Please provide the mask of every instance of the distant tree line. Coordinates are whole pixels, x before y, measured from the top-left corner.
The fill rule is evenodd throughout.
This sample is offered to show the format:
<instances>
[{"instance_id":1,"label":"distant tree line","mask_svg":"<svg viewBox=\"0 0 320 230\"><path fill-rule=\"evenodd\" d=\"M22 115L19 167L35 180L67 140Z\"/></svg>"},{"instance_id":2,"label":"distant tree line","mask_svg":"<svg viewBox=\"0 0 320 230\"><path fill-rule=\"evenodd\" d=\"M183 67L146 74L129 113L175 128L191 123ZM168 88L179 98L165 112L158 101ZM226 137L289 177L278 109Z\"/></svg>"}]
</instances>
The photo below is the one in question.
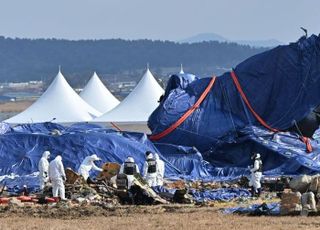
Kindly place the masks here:
<instances>
[{"instance_id":1,"label":"distant tree line","mask_svg":"<svg viewBox=\"0 0 320 230\"><path fill-rule=\"evenodd\" d=\"M265 48L254 48L244 45L233 43L206 42L190 44L181 44L169 41L135 40L110 39L106 40L83 40L75 41L55 39L16 39L0 37L0 82L11 81L17 82L22 81L52 79L57 72L59 64L61 65L64 73L73 81L75 85L80 85L95 71L102 74L120 76L124 73L129 72L134 73L146 67L146 63L150 63L151 69L159 71L162 69L177 67L182 63L194 73L202 74L206 74L206 71L216 68L230 68L235 66L246 58L266 50Z\"/></svg>"}]
</instances>

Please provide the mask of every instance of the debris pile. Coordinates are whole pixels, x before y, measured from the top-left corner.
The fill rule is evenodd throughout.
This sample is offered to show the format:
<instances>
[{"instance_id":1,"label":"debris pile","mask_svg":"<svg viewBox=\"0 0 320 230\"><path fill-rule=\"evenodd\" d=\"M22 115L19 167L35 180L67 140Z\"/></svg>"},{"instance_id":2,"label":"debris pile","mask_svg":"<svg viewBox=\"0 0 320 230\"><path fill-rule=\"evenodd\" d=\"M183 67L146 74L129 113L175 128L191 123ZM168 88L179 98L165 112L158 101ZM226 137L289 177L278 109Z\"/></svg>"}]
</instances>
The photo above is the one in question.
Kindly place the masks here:
<instances>
[{"instance_id":1,"label":"debris pile","mask_svg":"<svg viewBox=\"0 0 320 230\"><path fill-rule=\"evenodd\" d=\"M291 190L287 190L283 192L281 199L281 203L280 214L283 215L292 215L300 213L301 209L302 211L301 202L301 193L299 192L292 192Z\"/></svg>"}]
</instances>

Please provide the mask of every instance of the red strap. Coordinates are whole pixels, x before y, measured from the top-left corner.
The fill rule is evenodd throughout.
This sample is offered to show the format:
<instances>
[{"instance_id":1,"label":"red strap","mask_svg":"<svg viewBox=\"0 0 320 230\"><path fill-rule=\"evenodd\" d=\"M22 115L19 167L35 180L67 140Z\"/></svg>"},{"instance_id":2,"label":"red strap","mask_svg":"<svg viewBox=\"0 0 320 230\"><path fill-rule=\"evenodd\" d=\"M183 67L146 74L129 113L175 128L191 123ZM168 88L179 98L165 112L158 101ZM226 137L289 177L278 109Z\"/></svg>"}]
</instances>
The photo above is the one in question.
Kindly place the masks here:
<instances>
[{"instance_id":1,"label":"red strap","mask_svg":"<svg viewBox=\"0 0 320 230\"><path fill-rule=\"evenodd\" d=\"M310 142L310 139L306 137L302 136L301 137L302 142L304 142L306 146L306 151L309 153L311 153L313 150L312 146Z\"/></svg>"},{"instance_id":2,"label":"red strap","mask_svg":"<svg viewBox=\"0 0 320 230\"><path fill-rule=\"evenodd\" d=\"M274 132L278 132L279 130L276 129L271 127L255 112L247 98L242 89L240 84L234 71L231 71L231 76L234 82L236 87L240 94L243 100L244 101L251 112L260 123L262 125L268 129ZM312 147L309 138L301 136L303 137L299 138L306 144L306 150L308 153L312 152Z\"/></svg>"},{"instance_id":3,"label":"red strap","mask_svg":"<svg viewBox=\"0 0 320 230\"><path fill-rule=\"evenodd\" d=\"M235 71L231 71L231 76L234 82L236 87L240 94L243 100L244 101L251 112L255 117L261 124L262 125L268 129L274 132L278 132L279 130L276 129L271 127L255 112L247 98L243 91L235 73L233 72Z\"/></svg>"},{"instance_id":4,"label":"red strap","mask_svg":"<svg viewBox=\"0 0 320 230\"><path fill-rule=\"evenodd\" d=\"M112 122L110 122L111 125L119 131L122 132L122 131L117 125Z\"/></svg>"},{"instance_id":5,"label":"red strap","mask_svg":"<svg viewBox=\"0 0 320 230\"><path fill-rule=\"evenodd\" d=\"M151 135L150 134L149 139L154 141L159 140L164 137L171 133L173 131L185 121L200 105L203 101L207 95L209 93L215 82L216 78L214 75L206 88L199 98L196 103L185 112L185 114L184 114L173 124L168 128L161 132L157 134Z\"/></svg>"}]
</instances>

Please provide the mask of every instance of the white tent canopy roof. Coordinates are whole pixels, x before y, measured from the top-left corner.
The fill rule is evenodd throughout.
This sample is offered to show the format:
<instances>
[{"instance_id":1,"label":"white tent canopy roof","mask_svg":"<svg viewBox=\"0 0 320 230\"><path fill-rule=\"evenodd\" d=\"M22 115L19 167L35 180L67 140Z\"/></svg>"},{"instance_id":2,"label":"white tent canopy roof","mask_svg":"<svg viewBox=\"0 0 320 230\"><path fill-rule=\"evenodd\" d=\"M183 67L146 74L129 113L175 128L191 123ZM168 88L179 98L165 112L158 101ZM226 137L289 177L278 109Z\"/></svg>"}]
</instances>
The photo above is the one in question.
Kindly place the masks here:
<instances>
[{"instance_id":1,"label":"white tent canopy roof","mask_svg":"<svg viewBox=\"0 0 320 230\"><path fill-rule=\"evenodd\" d=\"M81 98L83 99L90 105L97 110L102 113L105 113L109 111L114 108L120 103L118 99L114 97L111 93L104 85L101 81L96 73L95 71L93 75L83 90L80 94Z\"/></svg>"},{"instance_id":2,"label":"white tent canopy roof","mask_svg":"<svg viewBox=\"0 0 320 230\"><path fill-rule=\"evenodd\" d=\"M151 72L147 69L141 80L131 93L116 107L112 110L104 114L100 117L94 119L93 122L146 122L151 114L157 107L160 96L164 94L164 91L153 76Z\"/></svg>"},{"instance_id":3,"label":"white tent canopy roof","mask_svg":"<svg viewBox=\"0 0 320 230\"><path fill-rule=\"evenodd\" d=\"M20 113L15 116L4 121L10 123L16 124L23 123L46 122L51 121L59 123L67 123L89 121L93 118L101 115L101 113L96 110L86 103L71 87L67 82L61 72L59 71L57 75L54 80L45 92L41 96L40 98L24 111Z\"/></svg>"}]
</instances>

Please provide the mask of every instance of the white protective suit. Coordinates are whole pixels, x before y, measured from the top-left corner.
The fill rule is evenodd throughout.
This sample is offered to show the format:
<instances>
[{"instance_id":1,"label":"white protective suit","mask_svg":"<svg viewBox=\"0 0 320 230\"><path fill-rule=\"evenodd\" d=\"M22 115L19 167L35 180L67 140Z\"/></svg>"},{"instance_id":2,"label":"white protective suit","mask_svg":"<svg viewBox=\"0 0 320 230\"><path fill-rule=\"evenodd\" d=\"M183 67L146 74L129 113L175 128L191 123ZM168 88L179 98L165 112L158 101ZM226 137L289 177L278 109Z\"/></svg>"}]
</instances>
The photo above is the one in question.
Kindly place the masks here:
<instances>
[{"instance_id":1,"label":"white protective suit","mask_svg":"<svg viewBox=\"0 0 320 230\"><path fill-rule=\"evenodd\" d=\"M154 157L155 158L157 165L157 184L158 186L162 186L163 185L163 181L165 170L165 165L164 161L163 161L160 159L158 154L156 153L155 152Z\"/></svg>"},{"instance_id":2,"label":"white protective suit","mask_svg":"<svg viewBox=\"0 0 320 230\"><path fill-rule=\"evenodd\" d=\"M84 179L87 180L89 176L89 174L92 169L100 172L103 171L101 168L97 167L94 163L94 161L97 161L101 159L95 154L86 157L81 164L78 170L78 173L83 176Z\"/></svg>"},{"instance_id":3,"label":"white protective suit","mask_svg":"<svg viewBox=\"0 0 320 230\"><path fill-rule=\"evenodd\" d=\"M143 176L144 178L147 182L150 187L157 186L157 163L153 156L153 154L149 154L146 161L145 162L143 168Z\"/></svg>"},{"instance_id":4,"label":"white protective suit","mask_svg":"<svg viewBox=\"0 0 320 230\"><path fill-rule=\"evenodd\" d=\"M254 189L256 193L257 191L257 190L261 188L261 184L262 172L260 170L261 165L262 167L262 162L260 158L256 158L254 162L253 168L249 171L251 171L251 177L249 182L249 186L253 186Z\"/></svg>"},{"instance_id":5,"label":"white protective suit","mask_svg":"<svg viewBox=\"0 0 320 230\"><path fill-rule=\"evenodd\" d=\"M46 182L47 183L49 178L48 177L49 164L48 159L50 155L50 153L49 151L45 151L42 156L38 164L39 174L39 181L40 189L43 190L45 186Z\"/></svg>"},{"instance_id":6,"label":"white protective suit","mask_svg":"<svg viewBox=\"0 0 320 230\"><path fill-rule=\"evenodd\" d=\"M128 163L135 163L133 158L132 157L128 157L125 161L121 166L119 172L119 174L121 174L125 173L125 164ZM134 175L130 175L126 174L127 175L128 183L128 189L130 189L133 184L133 182L135 179ZM136 173L140 173L139 168L137 164L133 164L135 165L135 171Z\"/></svg>"},{"instance_id":7,"label":"white protective suit","mask_svg":"<svg viewBox=\"0 0 320 230\"><path fill-rule=\"evenodd\" d=\"M64 167L62 161L62 157L58 155L55 159L50 162L49 167L49 178L52 184L52 187L53 197L58 197L59 194L62 200L65 200L65 189L64 182L66 179L66 177Z\"/></svg>"}]
</instances>

